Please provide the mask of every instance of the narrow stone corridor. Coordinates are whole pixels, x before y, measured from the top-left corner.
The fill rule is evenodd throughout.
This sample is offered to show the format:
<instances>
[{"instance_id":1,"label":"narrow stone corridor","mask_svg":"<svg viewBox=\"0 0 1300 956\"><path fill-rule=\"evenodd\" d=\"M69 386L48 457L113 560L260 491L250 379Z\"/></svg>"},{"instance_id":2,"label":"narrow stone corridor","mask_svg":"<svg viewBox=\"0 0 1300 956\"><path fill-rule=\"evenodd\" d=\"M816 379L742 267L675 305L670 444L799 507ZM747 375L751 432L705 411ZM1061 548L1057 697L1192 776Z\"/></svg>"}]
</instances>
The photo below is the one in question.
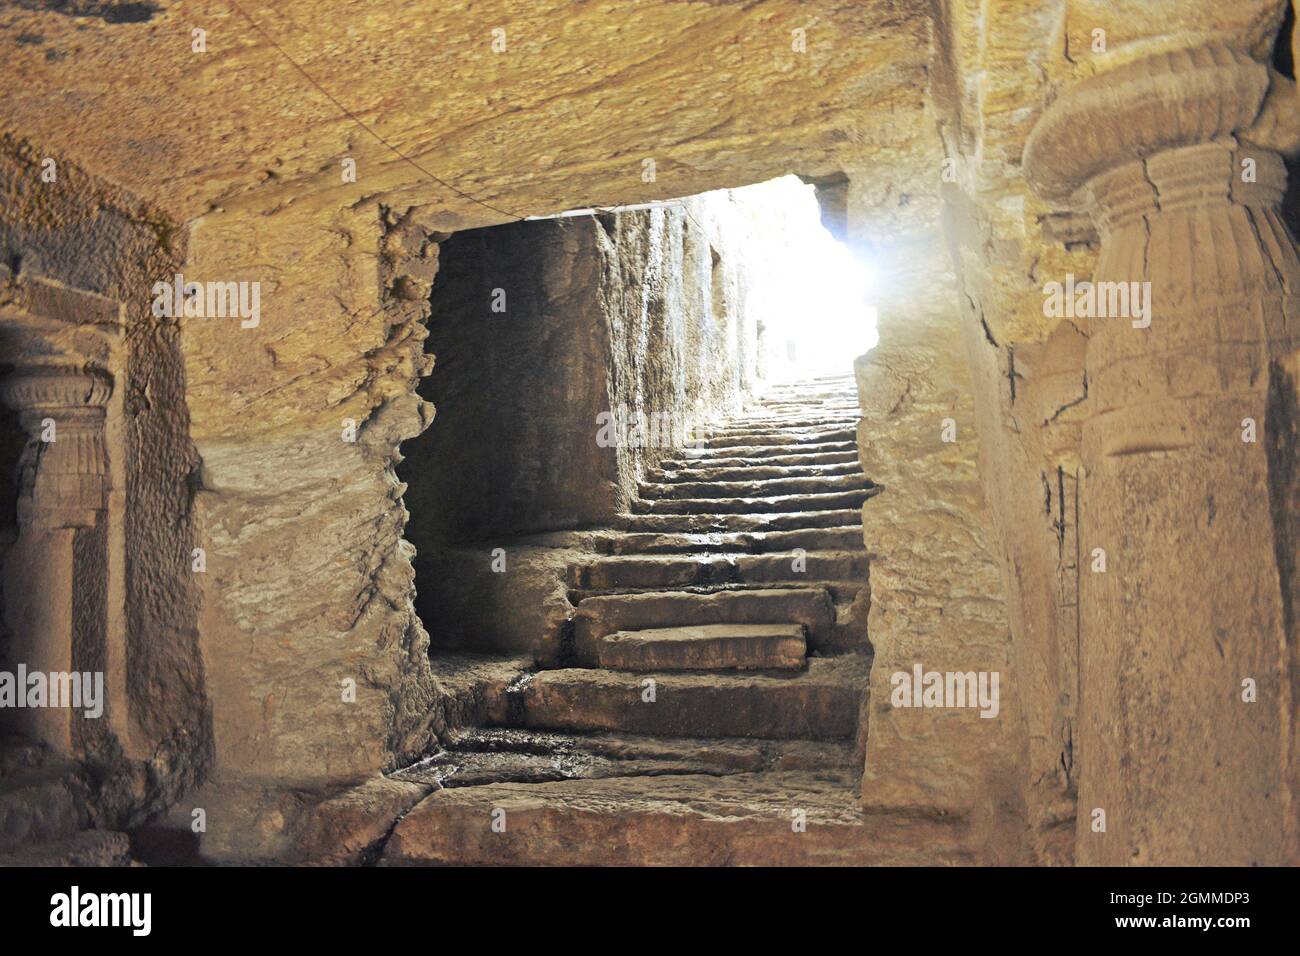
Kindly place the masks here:
<instances>
[{"instance_id":1,"label":"narrow stone corridor","mask_svg":"<svg viewBox=\"0 0 1300 956\"><path fill-rule=\"evenodd\" d=\"M386 862L608 863L700 861L702 852L714 862L862 862L908 851L869 831L857 803L870 653L866 629L868 554L862 541L861 506L877 489L860 471L856 450L857 396L852 376L834 376L773 388L739 414L706 429L695 447L673 451L649 472L620 527L591 536L602 552L568 566L568 594L575 608L571 637L556 667L523 671L492 684L482 725L461 731L450 748L395 776L441 787L400 822L384 853ZM504 834L482 826L494 809L503 812Z\"/></svg>"}]
</instances>

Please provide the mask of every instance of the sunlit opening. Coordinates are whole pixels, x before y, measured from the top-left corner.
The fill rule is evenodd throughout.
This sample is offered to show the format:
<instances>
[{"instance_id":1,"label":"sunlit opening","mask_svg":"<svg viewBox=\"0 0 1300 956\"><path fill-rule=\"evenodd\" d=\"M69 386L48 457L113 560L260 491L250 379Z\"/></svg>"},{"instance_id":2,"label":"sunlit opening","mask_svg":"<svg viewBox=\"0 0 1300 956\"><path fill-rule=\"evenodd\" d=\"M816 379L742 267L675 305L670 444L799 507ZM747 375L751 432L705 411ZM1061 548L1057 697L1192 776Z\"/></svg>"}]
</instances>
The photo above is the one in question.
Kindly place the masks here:
<instances>
[{"instance_id":1,"label":"sunlit opening","mask_svg":"<svg viewBox=\"0 0 1300 956\"><path fill-rule=\"evenodd\" d=\"M753 218L755 228L745 247L751 265L761 261L762 267L752 270L752 284L746 307L762 324L761 346L764 378L771 383L852 372L852 361L877 343L876 311L870 300L873 277L869 268L823 226L813 186L792 175L734 190L733 195Z\"/></svg>"}]
</instances>

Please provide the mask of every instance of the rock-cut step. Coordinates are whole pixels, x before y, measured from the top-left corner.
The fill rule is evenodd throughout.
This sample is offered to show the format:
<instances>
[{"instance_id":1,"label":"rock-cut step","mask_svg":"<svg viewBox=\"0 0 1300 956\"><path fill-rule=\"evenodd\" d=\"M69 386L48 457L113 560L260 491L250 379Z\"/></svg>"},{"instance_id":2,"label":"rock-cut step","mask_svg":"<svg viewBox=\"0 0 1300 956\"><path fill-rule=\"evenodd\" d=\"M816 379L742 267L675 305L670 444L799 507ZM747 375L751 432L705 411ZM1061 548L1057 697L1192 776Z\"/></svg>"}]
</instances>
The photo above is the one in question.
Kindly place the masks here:
<instances>
[{"instance_id":1,"label":"rock-cut step","mask_svg":"<svg viewBox=\"0 0 1300 956\"><path fill-rule=\"evenodd\" d=\"M629 671L711 670L802 670L806 663L807 647L803 625L719 624L620 631L605 636L598 642L598 662L601 668Z\"/></svg>"},{"instance_id":2,"label":"rock-cut step","mask_svg":"<svg viewBox=\"0 0 1300 956\"><path fill-rule=\"evenodd\" d=\"M879 491L878 487L871 483L870 487L825 493L779 494L768 497L675 498L632 499L629 510L637 514L743 514L811 512L840 510L858 507Z\"/></svg>"},{"instance_id":3,"label":"rock-cut step","mask_svg":"<svg viewBox=\"0 0 1300 956\"><path fill-rule=\"evenodd\" d=\"M728 455L724 457L714 456L701 456L686 450L679 451L677 458L667 458L660 461L659 468L664 471L674 472L704 470L723 468L738 468L811 467L821 465L837 465L852 464L857 467L858 455L855 444L842 442L843 446L833 451L812 454L796 453L751 457ZM781 446L788 451L790 446Z\"/></svg>"},{"instance_id":4,"label":"rock-cut step","mask_svg":"<svg viewBox=\"0 0 1300 956\"><path fill-rule=\"evenodd\" d=\"M705 774L566 780L543 783L507 783L437 790L402 818L383 849L382 866L458 865L541 866L678 866L949 865L973 863L965 822L862 813L856 791L860 770L833 770L813 774L801 772L746 773L717 777ZM484 823L504 815L508 823L503 832ZM801 810L806 827L791 827L793 809Z\"/></svg>"},{"instance_id":5,"label":"rock-cut step","mask_svg":"<svg viewBox=\"0 0 1300 956\"><path fill-rule=\"evenodd\" d=\"M831 658L810 658L806 670L791 673L745 672L726 674L679 671L625 672L593 668L568 668L539 671L511 691L511 724L522 728L564 731L612 731L668 737L726 737L780 739L840 740L856 737L862 700L867 688L868 662L857 654Z\"/></svg>"},{"instance_id":6,"label":"rock-cut step","mask_svg":"<svg viewBox=\"0 0 1300 956\"><path fill-rule=\"evenodd\" d=\"M758 481L768 479L835 477L862 474L860 467L855 459L841 463L820 465L781 465L722 467L699 467L670 470L648 468L645 480L646 484L666 484Z\"/></svg>"},{"instance_id":7,"label":"rock-cut step","mask_svg":"<svg viewBox=\"0 0 1300 956\"><path fill-rule=\"evenodd\" d=\"M703 447L709 449L723 449L738 446L804 446L815 446L831 442L855 441L856 431L850 427L793 430L788 428L775 427L768 429L755 429L742 432L738 431L714 436L704 440Z\"/></svg>"},{"instance_id":8,"label":"rock-cut step","mask_svg":"<svg viewBox=\"0 0 1300 956\"><path fill-rule=\"evenodd\" d=\"M658 591L599 596L583 600L576 609L574 620L574 651L580 663L593 665L599 661L599 644L602 638L619 632L654 628L722 624L762 624L803 625L809 644L815 647L830 636L835 620L835 610L830 592L821 587L807 587L715 592L702 594L674 591Z\"/></svg>"},{"instance_id":9,"label":"rock-cut step","mask_svg":"<svg viewBox=\"0 0 1300 956\"><path fill-rule=\"evenodd\" d=\"M661 482L640 482L638 494L645 499L758 498L794 495L811 495L868 489L874 487L874 483L863 474L817 475L805 477L779 477L751 480L731 481L717 480Z\"/></svg>"},{"instance_id":10,"label":"rock-cut step","mask_svg":"<svg viewBox=\"0 0 1300 956\"><path fill-rule=\"evenodd\" d=\"M782 531L673 533L635 532L622 533L600 541L598 547L601 554L614 555L722 553L726 552L759 554L787 552L795 548L811 550L865 551L862 528L859 524L837 527Z\"/></svg>"},{"instance_id":11,"label":"rock-cut step","mask_svg":"<svg viewBox=\"0 0 1300 956\"><path fill-rule=\"evenodd\" d=\"M815 462L825 455L839 453L857 454L856 440L847 438L842 440L795 444L744 443L715 448L682 448L677 451L678 460L697 462L709 462L724 459L735 459L792 458L804 462Z\"/></svg>"},{"instance_id":12,"label":"rock-cut step","mask_svg":"<svg viewBox=\"0 0 1300 956\"><path fill-rule=\"evenodd\" d=\"M784 513L715 514L711 513L675 514L644 514L620 515L614 519L615 526L622 531L638 533L768 532L838 527L861 524L861 511L856 508L821 511L804 511Z\"/></svg>"},{"instance_id":13,"label":"rock-cut step","mask_svg":"<svg viewBox=\"0 0 1300 956\"><path fill-rule=\"evenodd\" d=\"M866 581L869 571L869 557L864 547L848 551L804 551L799 554L692 554L599 556L570 566L567 577L570 588L585 590L629 588L657 589L744 583L794 582L794 586L821 581Z\"/></svg>"}]
</instances>

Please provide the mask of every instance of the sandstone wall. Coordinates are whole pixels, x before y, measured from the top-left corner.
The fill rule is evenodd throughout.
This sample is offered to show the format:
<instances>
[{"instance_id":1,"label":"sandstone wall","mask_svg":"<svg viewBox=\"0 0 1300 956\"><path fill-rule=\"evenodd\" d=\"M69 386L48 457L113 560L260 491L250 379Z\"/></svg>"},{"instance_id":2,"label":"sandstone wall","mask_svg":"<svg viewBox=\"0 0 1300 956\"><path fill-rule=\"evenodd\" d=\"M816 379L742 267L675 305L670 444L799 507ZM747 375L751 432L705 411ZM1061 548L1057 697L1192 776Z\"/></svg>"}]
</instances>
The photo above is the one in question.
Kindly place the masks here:
<instances>
[{"instance_id":1,"label":"sandstone wall","mask_svg":"<svg viewBox=\"0 0 1300 956\"><path fill-rule=\"evenodd\" d=\"M421 369L427 294L437 262L436 230L414 211L370 205L338 212L324 229L314 213L290 208L271 218L218 212L193 226L186 278L261 281L263 290L261 322L250 329L230 320L186 321L183 332L194 439L203 461L194 503L207 556L201 642L214 704L217 769L235 777L323 782L359 779L424 748L436 716L423 632L411 606L409 547L400 540L406 516L393 466L399 441L427 427L433 412L413 394Z\"/></svg>"},{"instance_id":2,"label":"sandstone wall","mask_svg":"<svg viewBox=\"0 0 1300 956\"><path fill-rule=\"evenodd\" d=\"M974 858L990 863L1023 863L1021 775L1025 732L1019 666L1013 657L1006 593L1001 579L996 535L978 468L979 429L967 353L986 346L963 327L955 280L934 226L940 204L936 192L917 182L903 198L871 168L852 172L846 196L849 241L882 273L877 292L879 344L855 363L862 414L857 435L863 472L884 489L862 507L865 542L871 554L869 634L873 655L862 801L868 813L903 809L923 817L957 823ZM925 672L998 675L997 711L982 717L976 707L897 707L892 700L895 674L913 675L918 666ZM922 138L910 155L921 164L932 158L938 143Z\"/></svg>"},{"instance_id":3,"label":"sandstone wall","mask_svg":"<svg viewBox=\"0 0 1300 956\"><path fill-rule=\"evenodd\" d=\"M96 766L95 777L103 781L98 801L105 825L120 825L171 801L201 778L211 761L211 717L198 638L199 588L191 569L193 482L198 460L190 437L178 324L152 315L152 282L171 276L185 256L185 235L168 227L157 211L58 158L54 182L41 181L43 154L7 138L0 142L0 256L5 261L3 306L23 312L12 283L30 278L70 297L97 297L121 307L126 330L109 413L110 533L118 543L106 566L97 558L108 603L107 630L89 647L74 649L73 666L106 671L109 705L104 718L80 735L76 755ZM5 568L6 607L39 584L34 566L22 563ZM5 553L18 537L12 523L13 500L6 496ZM11 463L21 438L9 428L6 449ZM52 605L73 600L73 595L47 592L40 597ZM5 340L3 362L14 362L13 342ZM82 317L69 314L54 317L73 324Z\"/></svg>"}]
</instances>

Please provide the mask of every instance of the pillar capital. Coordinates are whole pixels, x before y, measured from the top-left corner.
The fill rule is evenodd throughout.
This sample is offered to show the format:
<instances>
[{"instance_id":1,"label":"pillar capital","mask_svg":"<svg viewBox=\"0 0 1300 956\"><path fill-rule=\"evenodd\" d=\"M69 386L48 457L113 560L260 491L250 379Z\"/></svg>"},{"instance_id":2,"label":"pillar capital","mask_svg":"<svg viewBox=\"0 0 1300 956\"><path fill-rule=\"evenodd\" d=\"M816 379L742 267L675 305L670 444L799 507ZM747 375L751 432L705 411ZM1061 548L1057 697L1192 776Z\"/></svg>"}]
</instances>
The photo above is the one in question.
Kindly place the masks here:
<instances>
[{"instance_id":1,"label":"pillar capital","mask_svg":"<svg viewBox=\"0 0 1300 956\"><path fill-rule=\"evenodd\" d=\"M1268 68L1244 53L1218 43L1145 57L1088 79L1066 90L1044 113L1028 137L1023 159L1027 179L1041 197L1050 202L1064 204L1088 198L1077 194L1085 186L1122 169L1168 151L1217 143L1229 150L1240 140L1261 141L1267 146L1274 137L1256 128L1274 80Z\"/></svg>"},{"instance_id":2,"label":"pillar capital","mask_svg":"<svg viewBox=\"0 0 1300 956\"><path fill-rule=\"evenodd\" d=\"M113 383L106 373L72 366L31 366L15 368L0 384L0 399L15 411L29 438L19 463L18 515L21 526L42 529L92 527L106 504L108 472L104 430L106 410Z\"/></svg>"}]
</instances>

